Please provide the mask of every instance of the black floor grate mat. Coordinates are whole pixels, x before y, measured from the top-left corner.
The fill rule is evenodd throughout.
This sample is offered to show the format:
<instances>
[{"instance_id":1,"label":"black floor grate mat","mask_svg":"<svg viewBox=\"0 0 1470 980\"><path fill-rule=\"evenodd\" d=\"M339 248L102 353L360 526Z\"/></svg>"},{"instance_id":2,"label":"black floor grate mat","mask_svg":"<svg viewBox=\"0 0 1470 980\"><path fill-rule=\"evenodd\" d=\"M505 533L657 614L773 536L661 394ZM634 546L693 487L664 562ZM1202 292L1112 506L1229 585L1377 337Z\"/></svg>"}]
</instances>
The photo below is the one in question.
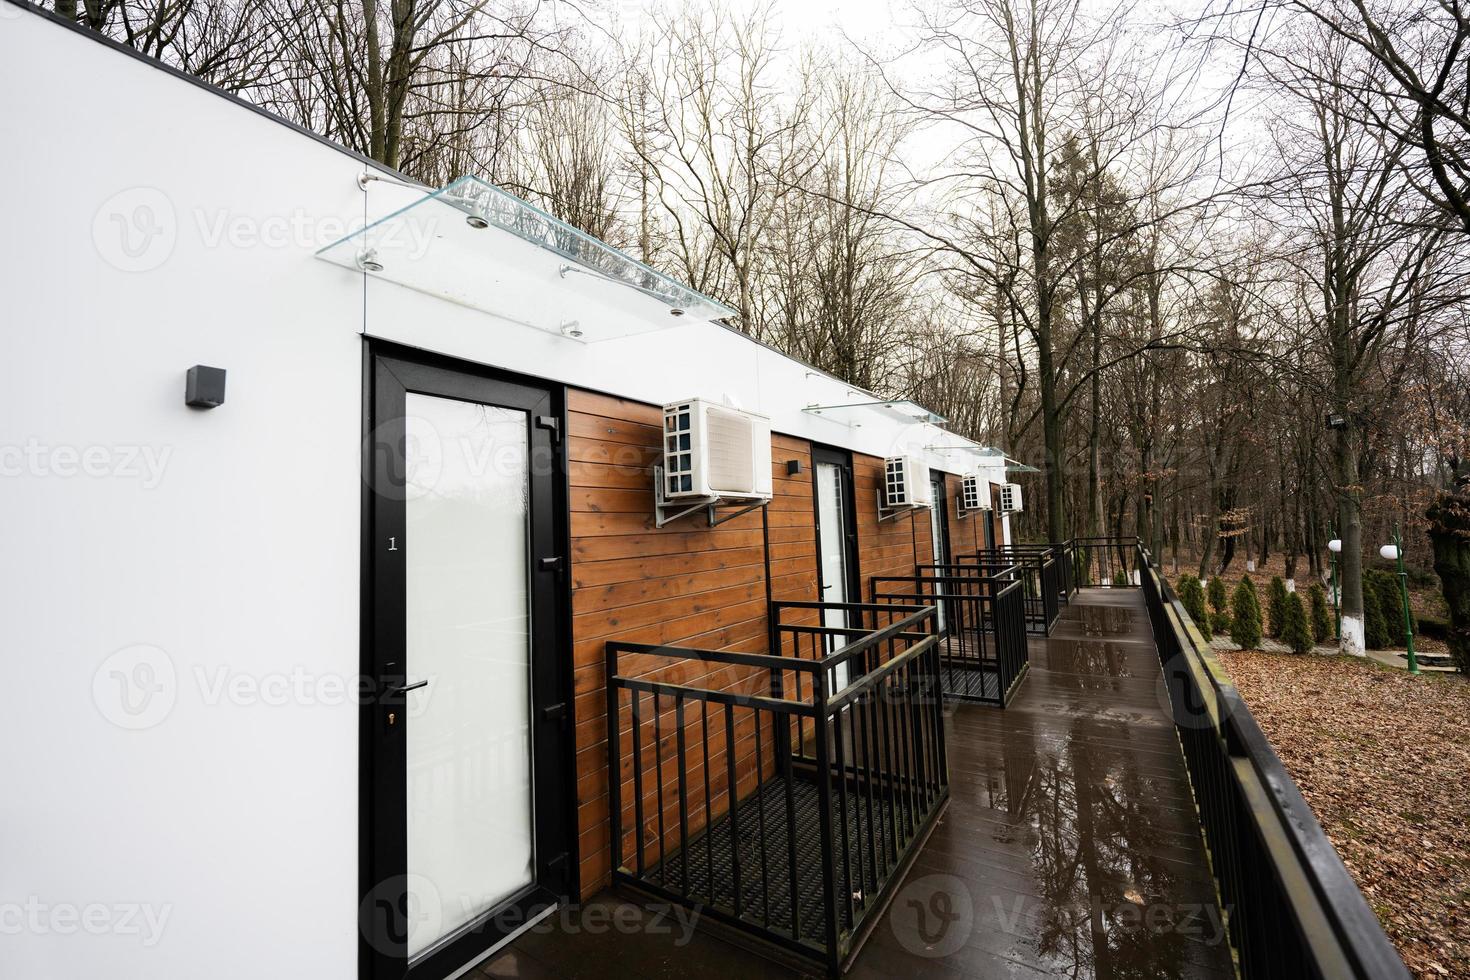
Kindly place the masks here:
<instances>
[{"instance_id":1,"label":"black floor grate mat","mask_svg":"<svg viewBox=\"0 0 1470 980\"><path fill-rule=\"evenodd\" d=\"M993 658L993 646L997 641L993 632L968 633L963 639L952 634L941 639L940 648L941 658L940 677L943 693L947 696L1000 704L1001 696L998 667Z\"/></svg>"},{"instance_id":2,"label":"black floor grate mat","mask_svg":"<svg viewBox=\"0 0 1470 980\"><path fill-rule=\"evenodd\" d=\"M749 924L820 947L825 946L825 914L821 900L823 876L817 787L806 780L793 778L791 798L794 812L797 913L800 935L793 933L791 907L791 856L786 786L783 780L771 780L758 792L752 792L737 809L739 866L741 871L740 917ZM715 818L709 832L692 839L684 853L670 852L661 864L649 866L643 879L684 896L691 905L709 905L730 912L735 910L735 873L730 851L734 824L728 815ZM852 881L849 887L840 864L835 869L838 896L857 891L874 897L892 870L894 802L876 796L872 800L851 791L847 793L847 841ZM841 932L853 928L852 916L844 902L839 902ZM834 822L835 851L844 845L840 822ZM833 807L842 805L834 789ZM863 915L861 905L854 903L857 916ZM874 888L873 870L876 865L878 877ZM768 869L763 882L762 865Z\"/></svg>"},{"instance_id":3,"label":"black floor grate mat","mask_svg":"<svg viewBox=\"0 0 1470 980\"><path fill-rule=\"evenodd\" d=\"M943 666L941 670L941 679L944 695L959 698L999 703L1001 699L999 676L995 670L979 668Z\"/></svg>"}]
</instances>

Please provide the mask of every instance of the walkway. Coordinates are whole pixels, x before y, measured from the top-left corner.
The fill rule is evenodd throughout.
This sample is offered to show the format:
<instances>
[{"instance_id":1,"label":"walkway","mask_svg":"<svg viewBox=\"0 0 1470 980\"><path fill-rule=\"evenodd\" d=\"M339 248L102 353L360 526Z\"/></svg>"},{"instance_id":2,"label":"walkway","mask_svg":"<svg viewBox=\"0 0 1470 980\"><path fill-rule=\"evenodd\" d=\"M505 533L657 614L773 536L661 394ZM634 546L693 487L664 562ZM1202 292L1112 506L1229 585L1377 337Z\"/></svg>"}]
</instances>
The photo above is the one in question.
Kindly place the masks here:
<instances>
[{"instance_id":1,"label":"walkway","mask_svg":"<svg viewBox=\"0 0 1470 980\"><path fill-rule=\"evenodd\" d=\"M947 726L952 799L947 812L848 975L852 978L907 977L925 980L956 978L1228 978L1234 976L1183 766L1140 591L1093 589L1066 605L1051 637L1031 640L1031 669L1010 709L957 704ZM792 977L796 974L701 930L690 935L672 918L655 929L647 913L607 895L523 937L479 968L478 976L538 978L625 977Z\"/></svg>"}]
</instances>

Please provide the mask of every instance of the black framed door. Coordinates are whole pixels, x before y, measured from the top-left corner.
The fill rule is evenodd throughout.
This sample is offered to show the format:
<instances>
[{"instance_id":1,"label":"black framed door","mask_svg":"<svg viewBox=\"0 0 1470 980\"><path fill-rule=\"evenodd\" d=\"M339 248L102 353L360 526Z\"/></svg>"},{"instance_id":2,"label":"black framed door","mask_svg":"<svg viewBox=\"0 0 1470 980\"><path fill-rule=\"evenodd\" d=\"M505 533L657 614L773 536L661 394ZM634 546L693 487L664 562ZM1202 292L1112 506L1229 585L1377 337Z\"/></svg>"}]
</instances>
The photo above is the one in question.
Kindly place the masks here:
<instances>
[{"instance_id":1,"label":"black framed door","mask_svg":"<svg viewBox=\"0 0 1470 980\"><path fill-rule=\"evenodd\" d=\"M934 474L931 479L931 539L933 559L934 564L948 564L951 560L951 553L948 517L948 500L946 494L946 480L944 474Z\"/></svg>"},{"instance_id":2,"label":"black framed door","mask_svg":"<svg viewBox=\"0 0 1470 980\"><path fill-rule=\"evenodd\" d=\"M820 601L834 603L854 603L863 601L858 554L853 467L850 453L828 447L812 446L815 528L818 564L818 586ZM830 609L823 612L823 625L838 628L856 626L844 610ZM838 687L846 684L847 672L845 666L836 670Z\"/></svg>"},{"instance_id":3,"label":"black framed door","mask_svg":"<svg viewBox=\"0 0 1470 980\"><path fill-rule=\"evenodd\" d=\"M565 471L558 444L561 392L432 356L373 346L368 351L364 524L364 705L362 715L361 977L373 978L440 978L460 968L571 891L570 776L564 612Z\"/></svg>"},{"instance_id":4,"label":"black framed door","mask_svg":"<svg viewBox=\"0 0 1470 980\"><path fill-rule=\"evenodd\" d=\"M999 498L994 485L987 483L987 490L991 498L991 509L984 514L984 546L987 550L996 548L996 537L995 528L999 512Z\"/></svg>"},{"instance_id":5,"label":"black framed door","mask_svg":"<svg viewBox=\"0 0 1470 980\"><path fill-rule=\"evenodd\" d=\"M948 520L948 505L945 476L941 473L931 473L930 533L933 564L946 565L952 561ZM937 605L937 629L942 634L947 633L948 621L948 602L940 601ZM943 595L943 588L936 588L936 595ZM940 577L946 576L949 570L940 570Z\"/></svg>"}]
</instances>

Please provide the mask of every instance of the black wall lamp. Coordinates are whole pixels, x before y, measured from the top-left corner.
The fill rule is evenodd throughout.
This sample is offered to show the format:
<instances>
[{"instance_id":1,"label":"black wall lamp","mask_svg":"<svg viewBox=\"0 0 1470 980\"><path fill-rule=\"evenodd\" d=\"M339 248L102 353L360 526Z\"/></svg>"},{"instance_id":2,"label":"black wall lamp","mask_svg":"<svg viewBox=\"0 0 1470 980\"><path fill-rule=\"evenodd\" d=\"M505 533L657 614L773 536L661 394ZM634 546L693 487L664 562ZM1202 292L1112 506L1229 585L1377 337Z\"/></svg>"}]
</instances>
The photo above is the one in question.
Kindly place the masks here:
<instances>
[{"instance_id":1,"label":"black wall lamp","mask_svg":"<svg viewBox=\"0 0 1470 980\"><path fill-rule=\"evenodd\" d=\"M217 407L225 402L226 369L197 365L188 369L186 376L186 405L197 408L208 409Z\"/></svg>"},{"instance_id":2,"label":"black wall lamp","mask_svg":"<svg viewBox=\"0 0 1470 980\"><path fill-rule=\"evenodd\" d=\"M1343 429L1347 427L1348 421L1346 417L1342 414L1334 412L1330 412L1326 414L1325 423L1327 429L1332 430Z\"/></svg>"},{"instance_id":3,"label":"black wall lamp","mask_svg":"<svg viewBox=\"0 0 1470 980\"><path fill-rule=\"evenodd\" d=\"M802 465L800 460L793 459L786 462L786 469L787 475L792 476L799 475L802 471Z\"/></svg>"}]
</instances>

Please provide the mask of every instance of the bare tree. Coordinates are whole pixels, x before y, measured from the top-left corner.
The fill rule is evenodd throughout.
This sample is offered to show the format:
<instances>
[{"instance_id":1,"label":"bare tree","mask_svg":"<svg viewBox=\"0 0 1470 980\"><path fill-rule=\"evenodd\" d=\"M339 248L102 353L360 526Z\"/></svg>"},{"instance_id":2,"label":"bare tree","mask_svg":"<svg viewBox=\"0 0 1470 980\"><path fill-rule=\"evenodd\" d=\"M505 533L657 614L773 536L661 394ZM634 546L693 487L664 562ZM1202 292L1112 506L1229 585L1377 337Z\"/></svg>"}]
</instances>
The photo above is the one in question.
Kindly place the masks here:
<instances>
[{"instance_id":1,"label":"bare tree","mask_svg":"<svg viewBox=\"0 0 1470 980\"><path fill-rule=\"evenodd\" d=\"M851 383L869 389L890 387L885 370L904 343L924 270L895 225L881 216L895 196L894 154L907 129L891 97L865 72L827 69L816 88L813 117L824 121L820 145L809 146L813 164L794 176L801 179L795 191L781 196L784 228L795 232L779 239L780 251L770 250L767 272L779 295L805 315L783 312L778 343L793 353Z\"/></svg>"},{"instance_id":2,"label":"bare tree","mask_svg":"<svg viewBox=\"0 0 1470 980\"><path fill-rule=\"evenodd\" d=\"M552 214L590 235L619 247L628 240L623 209L627 181L621 171L623 160L617 140L617 123L607 102L598 95L546 82L537 88L524 115L522 154L529 172L524 179L524 193L545 206Z\"/></svg>"},{"instance_id":3,"label":"bare tree","mask_svg":"<svg viewBox=\"0 0 1470 980\"><path fill-rule=\"evenodd\" d=\"M783 198L793 193L814 163L806 141L813 87L800 75L783 90L778 85L778 44L769 5L738 17L716 4L708 9L655 18L653 33L629 58L635 62L624 99L624 128L652 197L656 199L673 258L682 276L696 288L729 299L740 315L742 329L759 337L764 331L755 309L761 243Z\"/></svg>"},{"instance_id":4,"label":"bare tree","mask_svg":"<svg viewBox=\"0 0 1470 980\"><path fill-rule=\"evenodd\" d=\"M1275 201L1285 205L1307 248L1297 255L1312 264L1301 270L1320 290L1315 319L1307 324L1307 339L1325 352L1330 405L1336 417L1334 478L1341 542L1343 645L1347 652L1362 654L1362 458L1365 448L1365 390L1395 332L1406 325L1407 304L1444 232L1423 223L1419 200L1401 174L1406 143L1389 139L1365 124L1357 110L1360 97L1345 95L1346 80L1362 71L1348 45L1326 32L1304 33L1293 61L1311 66L1308 72L1276 75L1280 83L1298 97L1295 107L1277 118L1277 144L1292 177Z\"/></svg>"},{"instance_id":5,"label":"bare tree","mask_svg":"<svg viewBox=\"0 0 1470 980\"><path fill-rule=\"evenodd\" d=\"M1470 232L1470 77L1464 67L1470 55L1470 9L1460 0L1426 0L1417 3L1398 0L1290 0L1288 7L1365 56L1352 71L1317 74L1309 60L1297 65L1321 84L1330 85L1358 119L1411 148L1412 158L1402 161L1417 188L1460 225L1461 231Z\"/></svg>"}]
</instances>

